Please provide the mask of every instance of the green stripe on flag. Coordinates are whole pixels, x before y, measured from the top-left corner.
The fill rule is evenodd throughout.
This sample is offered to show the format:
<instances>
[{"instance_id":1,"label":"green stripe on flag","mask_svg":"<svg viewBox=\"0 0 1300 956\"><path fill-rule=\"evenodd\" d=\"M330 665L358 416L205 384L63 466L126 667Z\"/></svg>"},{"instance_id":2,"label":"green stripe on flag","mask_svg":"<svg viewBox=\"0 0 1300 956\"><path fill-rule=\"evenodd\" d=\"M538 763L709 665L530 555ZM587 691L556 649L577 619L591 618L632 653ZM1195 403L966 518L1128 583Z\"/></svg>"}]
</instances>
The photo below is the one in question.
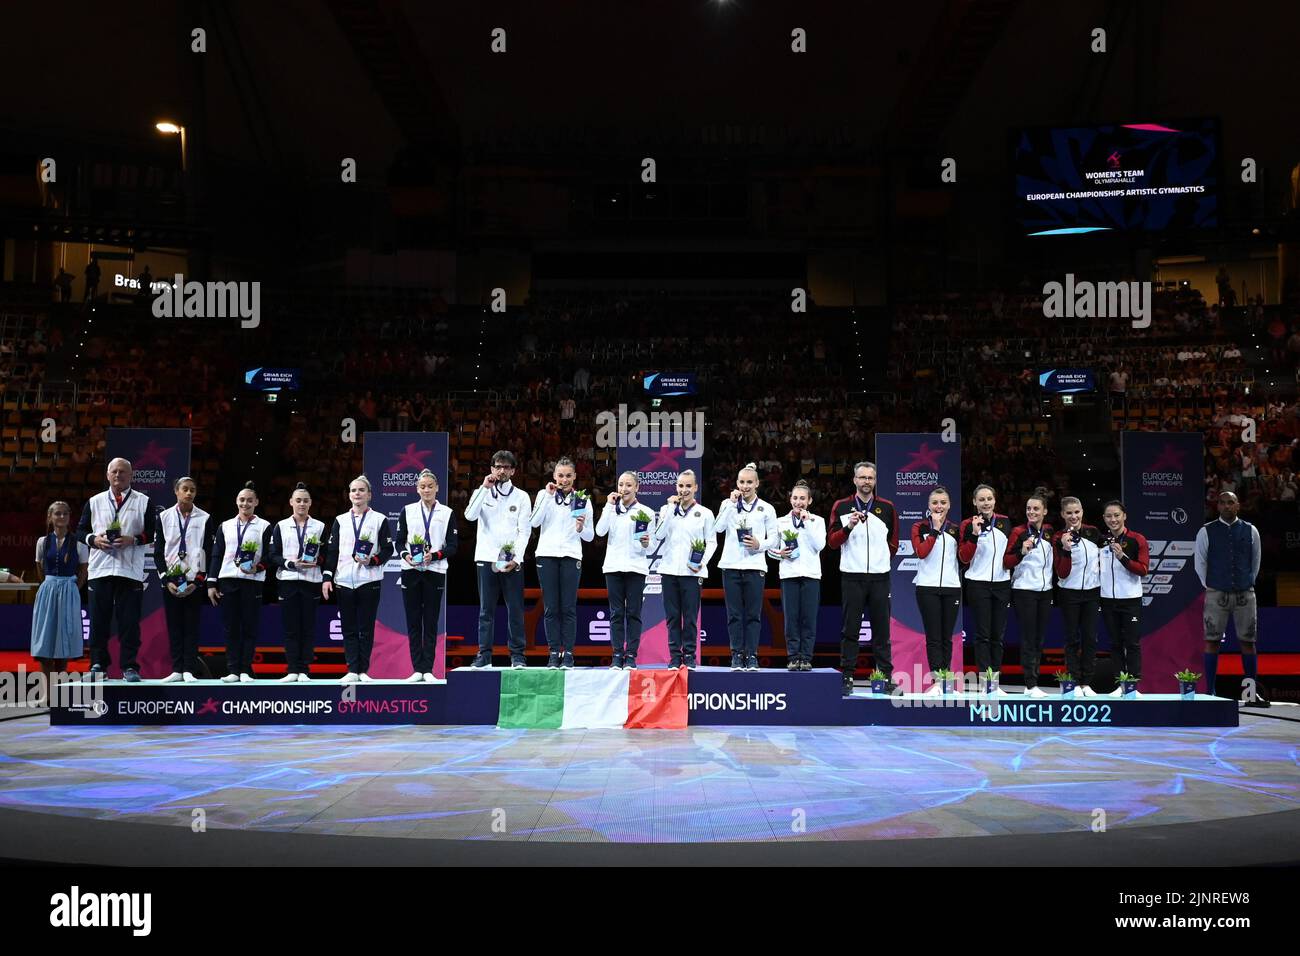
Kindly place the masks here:
<instances>
[{"instance_id":1,"label":"green stripe on flag","mask_svg":"<svg viewBox=\"0 0 1300 956\"><path fill-rule=\"evenodd\" d=\"M539 668L505 670L501 673L501 681L498 726L504 728L560 729L563 720L565 687L565 671Z\"/></svg>"}]
</instances>

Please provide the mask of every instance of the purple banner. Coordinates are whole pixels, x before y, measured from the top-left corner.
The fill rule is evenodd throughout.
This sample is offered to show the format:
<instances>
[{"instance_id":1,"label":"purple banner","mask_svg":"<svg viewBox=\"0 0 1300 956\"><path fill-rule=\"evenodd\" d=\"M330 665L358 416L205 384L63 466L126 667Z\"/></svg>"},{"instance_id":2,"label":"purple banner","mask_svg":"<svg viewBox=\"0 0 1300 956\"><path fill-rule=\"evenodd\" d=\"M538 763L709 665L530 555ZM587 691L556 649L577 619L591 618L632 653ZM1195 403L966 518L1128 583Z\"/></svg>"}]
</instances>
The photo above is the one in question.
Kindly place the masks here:
<instances>
[{"instance_id":1,"label":"purple banner","mask_svg":"<svg viewBox=\"0 0 1300 956\"><path fill-rule=\"evenodd\" d=\"M438 477L438 506L446 507L448 484L448 434L444 432L367 432L363 437L363 472L370 478L373 492L371 507L389 517L390 533L396 535L398 517L403 507L417 499L417 483L420 472L427 467ZM382 584L370 674L377 678L405 678L412 670L400 581L401 560L395 555L387 566ZM434 667L435 677L445 678L446 625L447 621L446 593L445 588Z\"/></svg>"},{"instance_id":2,"label":"purple banner","mask_svg":"<svg viewBox=\"0 0 1300 956\"><path fill-rule=\"evenodd\" d=\"M191 462L191 430L184 428L109 428L106 432L105 463L119 457L131 461L133 468L132 489L149 497L151 506L155 513L176 504L173 484L176 479L189 474ZM151 546L145 557L146 578L141 611L141 642L138 659L141 676L148 679L166 677L171 671L171 658L162 599L162 585L155 573ZM112 661L108 674L113 677L120 677L118 642L115 629L109 642ZM83 608L83 632L88 636L87 608ZM106 482L101 487L87 490L91 496L107 487ZM201 494L211 493L212 489L199 489ZM202 600L201 596L193 596L190 600Z\"/></svg>"},{"instance_id":3,"label":"purple banner","mask_svg":"<svg viewBox=\"0 0 1300 956\"><path fill-rule=\"evenodd\" d=\"M1149 573L1143 584L1141 634L1143 661L1142 692L1166 693L1177 689L1175 673L1183 669L1202 670L1204 592L1194 568L1195 538L1204 521L1204 438L1198 433L1122 432L1122 490L1129 528L1147 537L1150 547Z\"/></svg>"},{"instance_id":4,"label":"purple banner","mask_svg":"<svg viewBox=\"0 0 1300 956\"><path fill-rule=\"evenodd\" d=\"M639 481L638 500L654 513L675 493L677 476L684 470L695 470L701 490L703 479L702 459L704 434L656 426L649 435L639 432L619 432L618 437L618 472L634 471ZM642 638L638 654L638 663L665 664L669 661L666 615L663 604L660 578L657 572L659 557L657 548L652 557L644 594L642 610ZM657 438L652 447L648 446L648 437ZM698 641L695 658L699 659Z\"/></svg>"},{"instance_id":5,"label":"purple banner","mask_svg":"<svg viewBox=\"0 0 1300 956\"><path fill-rule=\"evenodd\" d=\"M899 547L891 565L891 640L895 679L907 692L924 690L930 684L923 626L916 600L914 581L918 565L910 539L912 525L926 515L930 492L938 484L949 489L951 502L950 520L957 524L962 520L960 435L948 442L938 433L889 433L876 435L877 495L893 503L899 519ZM958 620L950 669L961 673L963 658L963 636ZM869 634L869 621L862 624Z\"/></svg>"}]
</instances>

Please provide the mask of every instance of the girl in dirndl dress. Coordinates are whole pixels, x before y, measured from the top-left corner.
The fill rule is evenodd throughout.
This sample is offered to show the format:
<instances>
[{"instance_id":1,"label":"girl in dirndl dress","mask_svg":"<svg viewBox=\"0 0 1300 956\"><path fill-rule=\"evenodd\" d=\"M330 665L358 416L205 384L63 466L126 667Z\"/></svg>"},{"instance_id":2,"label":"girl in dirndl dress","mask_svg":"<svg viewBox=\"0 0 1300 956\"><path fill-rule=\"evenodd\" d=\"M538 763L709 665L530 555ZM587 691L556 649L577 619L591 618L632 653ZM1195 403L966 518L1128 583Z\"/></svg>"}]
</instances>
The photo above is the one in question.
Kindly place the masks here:
<instances>
[{"instance_id":1,"label":"girl in dirndl dress","mask_svg":"<svg viewBox=\"0 0 1300 956\"><path fill-rule=\"evenodd\" d=\"M34 604L30 652L47 674L64 670L68 660L83 657L83 633L80 588L85 582L89 553L85 543L76 541L70 526L70 507L66 502L56 501L47 508L47 535L37 541L36 559L43 576Z\"/></svg>"}]
</instances>

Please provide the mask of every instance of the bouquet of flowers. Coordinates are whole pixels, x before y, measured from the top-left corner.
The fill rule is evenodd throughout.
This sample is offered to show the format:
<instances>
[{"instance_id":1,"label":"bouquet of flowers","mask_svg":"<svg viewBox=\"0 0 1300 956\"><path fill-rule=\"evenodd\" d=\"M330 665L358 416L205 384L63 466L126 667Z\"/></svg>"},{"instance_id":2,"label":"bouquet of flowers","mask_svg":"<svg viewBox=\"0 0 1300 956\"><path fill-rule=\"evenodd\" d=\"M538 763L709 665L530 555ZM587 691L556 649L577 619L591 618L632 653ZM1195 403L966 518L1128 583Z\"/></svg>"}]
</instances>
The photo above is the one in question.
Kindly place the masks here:
<instances>
[{"instance_id":1,"label":"bouquet of flowers","mask_svg":"<svg viewBox=\"0 0 1300 956\"><path fill-rule=\"evenodd\" d=\"M580 490L575 490L572 495L570 503L571 511L575 516L586 508L588 500L588 493Z\"/></svg>"}]
</instances>

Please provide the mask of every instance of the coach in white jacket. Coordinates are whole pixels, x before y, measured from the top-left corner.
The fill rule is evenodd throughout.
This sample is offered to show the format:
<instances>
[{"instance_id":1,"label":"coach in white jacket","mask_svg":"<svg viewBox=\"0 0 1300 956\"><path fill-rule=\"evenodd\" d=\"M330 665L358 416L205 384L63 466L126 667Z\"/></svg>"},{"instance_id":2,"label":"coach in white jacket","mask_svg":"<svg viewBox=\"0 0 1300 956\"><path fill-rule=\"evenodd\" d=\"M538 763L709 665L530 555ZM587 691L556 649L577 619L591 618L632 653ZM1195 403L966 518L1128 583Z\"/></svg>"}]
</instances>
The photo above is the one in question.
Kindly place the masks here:
<instances>
[{"instance_id":1,"label":"coach in white jacket","mask_svg":"<svg viewBox=\"0 0 1300 956\"><path fill-rule=\"evenodd\" d=\"M472 666L476 668L492 667L495 611L499 601L504 599L508 612L509 646L512 668L526 668L523 602L524 580L522 564L531 533L531 504L526 493L512 484L517 463L514 454L504 450L494 453L490 472L471 497L465 510L465 518L478 524L475 553L480 601L478 636L478 652ZM507 544L510 548L510 558L505 560Z\"/></svg>"},{"instance_id":2,"label":"coach in white jacket","mask_svg":"<svg viewBox=\"0 0 1300 956\"><path fill-rule=\"evenodd\" d=\"M116 615L120 662L125 682L140 681L137 658L140 644L140 621L145 574L145 557L155 532L156 514L148 497L130 487L134 471L131 462L117 457L109 463L107 471L108 490L93 496L81 514L76 537L90 548L88 583L90 610L90 679L102 679L111 665L109 641L113 620Z\"/></svg>"}]
</instances>

